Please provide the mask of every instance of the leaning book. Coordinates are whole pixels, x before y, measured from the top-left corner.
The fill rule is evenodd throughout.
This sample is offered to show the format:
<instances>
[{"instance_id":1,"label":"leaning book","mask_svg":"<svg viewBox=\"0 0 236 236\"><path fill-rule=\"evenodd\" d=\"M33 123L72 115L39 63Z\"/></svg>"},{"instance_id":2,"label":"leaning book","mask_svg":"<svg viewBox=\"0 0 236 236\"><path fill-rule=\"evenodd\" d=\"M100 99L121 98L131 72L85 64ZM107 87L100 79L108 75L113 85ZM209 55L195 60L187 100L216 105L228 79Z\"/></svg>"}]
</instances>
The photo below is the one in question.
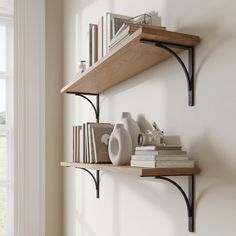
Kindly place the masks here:
<instances>
[{"instance_id":1,"label":"leaning book","mask_svg":"<svg viewBox=\"0 0 236 236\"><path fill-rule=\"evenodd\" d=\"M97 163L109 163L111 162L109 158L108 151L108 144L110 135L113 130L114 126L115 125L110 124L101 123L97 124L93 124L91 128L92 128L92 140L94 155L94 162Z\"/></svg>"}]
</instances>

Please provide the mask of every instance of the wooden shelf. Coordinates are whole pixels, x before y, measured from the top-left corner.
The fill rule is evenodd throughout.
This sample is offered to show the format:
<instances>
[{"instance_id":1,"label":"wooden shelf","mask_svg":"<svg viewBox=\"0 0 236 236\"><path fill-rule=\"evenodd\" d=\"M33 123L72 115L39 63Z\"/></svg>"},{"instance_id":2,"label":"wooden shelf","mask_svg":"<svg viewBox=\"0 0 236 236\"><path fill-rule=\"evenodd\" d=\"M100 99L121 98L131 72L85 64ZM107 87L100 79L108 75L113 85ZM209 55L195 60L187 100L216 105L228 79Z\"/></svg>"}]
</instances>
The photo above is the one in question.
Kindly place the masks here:
<instances>
[{"instance_id":1,"label":"wooden shelf","mask_svg":"<svg viewBox=\"0 0 236 236\"><path fill-rule=\"evenodd\" d=\"M179 33L158 29L151 29L146 27L142 27L136 31L126 39L121 42L109 52L106 56L102 58L93 65L87 69L84 73L77 75L77 78L61 90L62 93L71 93L76 94L88 100L93 107L96 115L97 122L99 122L99 94L120 83L164 61L173 56L177 59L183 69L187 79L188 84L189 102L190 107L194 105L194 46L200 42L200 38L196 36ZM143 168L127 166L114 166L111 164L94 164L67 162L61 162L61 166L66 167L80 168L88 173L92 178L95 184L96 192L96 197L99 198L100 194L100 171L106 171L143 177L154 177L169 182L177 188L183 196L187 206L189 231L194 233L194 201L195 175L200 173L200 170L197 166L193 168ZM178 183L167 176L186 176L188 179L188 196ZM187 66L177 54L188 49L188 64ZM96 106L85 95L97 95ZM96 174L89 171L90 169L95 170Z\"/></svg>"},{"instance_id":2,"label":"wooden shelf","mask_svg":"<svg viewBox=\"0 0 236 236\"><path fill-rule=\"evenodd\" d=\"M187 175L195 175L200 173L200 169L198 167L190 168L143 168L127 166L115 166L111 164L93 164L81 163L65 162L61 162L61 166L66 167L82 168L89 169L90 169L113 172L125 174L138 176L142 177L155 176L166 176Z\"/></svg>"},{"instance_id":3,"label":"wooden shelf","mask_svg":"<svg viewBox=\"0 0 236 236\"><path fill-rule=\"evenodd\" d=\"M63 93L65 92L70 93L99 94L116 85L150 68L173 56L168 52L159 47L155 47L140 42L141 39L153 40L165 43L177 44L184 46L194 46L198 44L201 39L197 36L196 36L179 33L169 31L142 27L136 31L125 40L111 50L108 55L102 58L93 65L87 69L84 73L79 75L76 79L66 86L60 91ZM182 48L171 48L175 53L179 53L185 49Z\"/></svg>"}]
</instances>

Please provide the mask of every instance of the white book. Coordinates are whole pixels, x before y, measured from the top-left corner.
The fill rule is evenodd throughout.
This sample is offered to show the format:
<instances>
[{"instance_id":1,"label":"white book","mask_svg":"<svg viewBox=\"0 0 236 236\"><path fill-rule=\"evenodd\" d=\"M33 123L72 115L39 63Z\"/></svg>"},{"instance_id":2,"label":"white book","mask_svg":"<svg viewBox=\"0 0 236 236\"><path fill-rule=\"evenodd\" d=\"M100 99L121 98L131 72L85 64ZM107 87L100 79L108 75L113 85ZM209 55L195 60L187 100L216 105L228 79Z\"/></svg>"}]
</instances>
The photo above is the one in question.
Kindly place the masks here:
<instances>
[{"instance_id":1,"label":"white book","mask_svg":"<svg viewBox=\"0 0 236 236\"><path fill-rule=\"evenodd\" d=\"M89 158L89 162L91 163L95 163L95 159L94 148L92 136L92 129L93 125L97 125L97 123L89 123L87 124L88 128L88 134L87 132L88 138L88 142Z\"/></svg>"},{"instance_id":2,"label":"white book","mask_svg":"<svg viewBox=\"0 0 236 236\"><path fill-rule=\"evenodd\" d=\"M145 151L160 150L181 150L182 148L182 146L180 145L164 145L160 146L140 146L136 147L136 149L134 150L141 151Z\"/></svg>"},{"instance_id":3,"label":"white book","mask_svg":"<svg viewBox=\"0 0 236 236\"><path fill-rule=\"evenodd\" d=\"M141 150L156 150L156 146L139 146L134 149L138 151Z\"/></svg>"},{"instance_id":4,"label":"white book","mask_svg":"<svg viewBox=\"0 0 236 236\"><path fill-rule=\"evenodd\" d=\"M77 125L73 126L73 162L79 162L80 160L80 134L81 126Z\"/></svg>"},{"instance_id":5,"label":"white book","mask_svg":"<svg viewBox=\"0 0 236 236\"><path fill-rule=\"evenodd\" d=\"M83 123L83 130L82 128L83 135L82 135L83 137L82 142L83 146L82 157L82 162L85 163L86 163L87 160L86 155L87 151L86 153L87 146L86 133L86 125L87 124Z\"/></svg>"},{"instance_id":6,"label":"white book","mask_svg":"<svg viewBox=\"0 0 236 236\"><path fill-rule=\"evenodd\" d=\"M187 153L186 151L178 150L136 150L135 153L135 155L157 155L155 156L160 155L186 155Z\"/></svg>"},{"instance_id":7,"label":"white book","mask_svg":"<svg viewBox=\"0 0 236 236\"><path fill-rule=\"evenodd\" d=\"M89 138L88 127L88 123L86 123L86 136L85 134L86 140L86 163L90 163L90 159L89 146Z\"/></svg>"},{"instance_id":8,"label":"white book","mask_svg":"<svg viewBox=\"0 0 236 236\"><path fill-rule=\"evenodd\" d=\"M138 167L155 168L193 168L194 166L194 162L193 160L181 161L143 161L131 160L130 165L134 167Z\"/></svg>"},{"instance_id":9,"label":"white book","mask_svg":"<svg viewBox=\"0 0 236 236\"><path fill-rule=\"evenodd\" d=\"M149 161L155 161L162 160L171 161L171 160L173 161L188 160L188 156L186 155L132 155L132 160Z\"/></svg>"}]
</instances>

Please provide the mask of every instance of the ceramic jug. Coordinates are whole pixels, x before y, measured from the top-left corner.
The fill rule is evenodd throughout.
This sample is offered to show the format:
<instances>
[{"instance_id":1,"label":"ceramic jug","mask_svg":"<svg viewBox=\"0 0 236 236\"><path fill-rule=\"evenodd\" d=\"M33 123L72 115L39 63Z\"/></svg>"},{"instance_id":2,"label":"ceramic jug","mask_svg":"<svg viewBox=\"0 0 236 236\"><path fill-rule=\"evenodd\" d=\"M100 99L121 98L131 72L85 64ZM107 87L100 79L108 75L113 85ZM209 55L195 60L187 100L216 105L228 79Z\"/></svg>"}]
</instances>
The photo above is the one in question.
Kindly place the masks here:
<instances>
[{"instance_id":1,"label":"ceramic jug","mask_svg":"<svg viewBox=\"0 0 236 236\"><path fill-rule=\"evenodd\" d=\"M125 165L130 163L130 161L132 153L132 143L131 138L129 134L126 129L125 129L123 124L116 124L111 134L109 141L108 150L110 159L113 165Z\"/></svg>"},{"instance_id":2,"label":"ceramic jug","mask_svg":"<svg viewBox=\"0 0 236 236\"><path fill-rule=\"evenodd\" d=\"M136 153L135 152L135 147L139 146L138 145L138 136L141 132L139 127L137 123L133 118L132 120L131 114L128 112L123 112L122 114L122 118L121 123L123 123L125 128L128 132L130 135L132 142L132 154Z\"/></svg>"}]
</instances>

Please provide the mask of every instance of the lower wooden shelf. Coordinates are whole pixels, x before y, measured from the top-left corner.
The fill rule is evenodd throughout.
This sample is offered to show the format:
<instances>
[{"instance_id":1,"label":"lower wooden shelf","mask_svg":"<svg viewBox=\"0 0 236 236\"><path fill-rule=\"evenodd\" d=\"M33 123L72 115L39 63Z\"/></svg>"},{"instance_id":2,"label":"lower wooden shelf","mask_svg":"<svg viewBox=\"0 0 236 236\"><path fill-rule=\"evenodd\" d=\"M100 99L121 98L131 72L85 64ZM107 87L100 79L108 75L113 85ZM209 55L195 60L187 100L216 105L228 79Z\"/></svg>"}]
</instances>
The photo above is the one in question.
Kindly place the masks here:
<instances>
[{"instance_id":1,"label":"lower wooden shelf","mask_svg":"<svg viewBox=\"0 0 236 236\"><path fill-rule=\"evenodd\" d=\"M144 168L140 167L122 166L115 166L111 164L93 164L83 163L65 162L61 162L61 166L66 167L82 168L89 169L90 169L113 172L125 174L138 176L142 177L165 176L191 175L195 175L200 173L200 169L198 167L190 168Z\"/></svg>"},{"instance_id":2,"label":"lower wooden shelf","mask_svg":"<svg viewBox=\"0 0 236 236\"><path fill-rule=\"evenodd\" d=\"M100 171L106 171L137 176L142 177L155 177L156 179L160 179L168 182L175 186L179 190L183 197L185 201L187 209L188 217L188 227L190 232L194 232L194 209L195 175L200 174L200 169L196 166L192 168L146 168L126 166L115 166L111 164L93 164L83 163L65 162L61 162L61 166L66 167L71 167L81 169L87 172L92 178L95 184L96 192L96 197L99 198L100 194ZM180 186L180 185L173 180L165 176L188 176L188 195ZM89 171L88 169L96 170L96 175Z\"/></svg>"}]
</instances>

